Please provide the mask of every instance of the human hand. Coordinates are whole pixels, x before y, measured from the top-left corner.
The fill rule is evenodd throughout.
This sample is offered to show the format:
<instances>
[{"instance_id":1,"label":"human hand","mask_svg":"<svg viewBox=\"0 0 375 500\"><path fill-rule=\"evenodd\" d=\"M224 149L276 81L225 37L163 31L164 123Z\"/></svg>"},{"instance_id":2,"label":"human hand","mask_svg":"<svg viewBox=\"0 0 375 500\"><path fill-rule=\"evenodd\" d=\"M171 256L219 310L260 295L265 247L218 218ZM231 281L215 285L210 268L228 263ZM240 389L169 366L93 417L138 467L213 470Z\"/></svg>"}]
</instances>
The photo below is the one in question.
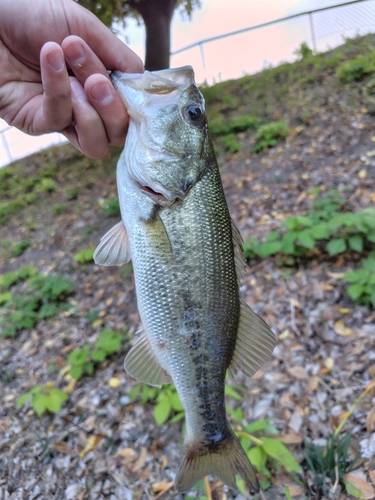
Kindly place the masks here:
<instances>
[{"instance_id":1,"label":"human hand","mask_svg":"<svg viewBox=\"0 0 375 500\"><path fill-rule=\"evenodd\" d=\"M74 146L90 157L98 158L106 153L110 145L123 146L128 124L128 116L122 101L108 78L108 71L116 69L123 72L143 72L143 66L140 59L90 12L72 0L0 0L0 116L9 124L31 135L37 135L58 131L64 134Z\"/></svg>"}]
</instances>

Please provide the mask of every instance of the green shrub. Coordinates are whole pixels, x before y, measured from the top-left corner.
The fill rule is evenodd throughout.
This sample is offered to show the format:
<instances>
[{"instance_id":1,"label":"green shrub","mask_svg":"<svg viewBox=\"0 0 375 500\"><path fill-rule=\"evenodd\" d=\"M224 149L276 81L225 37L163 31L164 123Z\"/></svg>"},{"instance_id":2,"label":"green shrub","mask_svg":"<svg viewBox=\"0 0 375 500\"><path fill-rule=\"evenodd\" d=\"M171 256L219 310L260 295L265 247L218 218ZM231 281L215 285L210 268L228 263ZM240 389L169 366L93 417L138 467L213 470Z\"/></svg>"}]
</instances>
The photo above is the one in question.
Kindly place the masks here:
<instances>
[{"instance_id":1,"label":"green shrub","mask_svg":"<svg viewBox=\"0 0 375 500\"><path fill-rule=\"evenodd\" d=\"M277 121L261 126L257 131L255 135L255 139L256 145L252 148L252 152L257 153L264 149L269 148L276 146L279 141L286 138L289 134L290 130L288 126L285 121Z\"/></svg>"},{"instance_id":2,"label":"green shrub","mask_svg":"<svg viewBox=\"0 0 375 500\"><path fill-rule=\"evenodd\" d=\"M343 64L337 68L336 72L336 76L344 83L348 83L352 81L357 81L361 80L366 76L375 73L375 52L367 55L360 55L353 59Z\"/></svg>"},{"instance_id":3,"label":"green shrub","mask_svg":"<svg viewBox=\"0 0 375 500\"><path fill-rule=\"evenodd\" d=\"M58 313L59 308L65 305L65 299L73 290L72 282L67 278L57 275L45 275L37 274L37 269L33 267L24 267L15 272L7 273L0 276L0 303L2 307L0 309L0 321L1 335L5 337L10 337L14 336L23 329L32 329L40 320L50 318L54 316ZM27 286L25 292L16 295L9 290L19 281L25 281Z\"/></svg>"}]
</instances>

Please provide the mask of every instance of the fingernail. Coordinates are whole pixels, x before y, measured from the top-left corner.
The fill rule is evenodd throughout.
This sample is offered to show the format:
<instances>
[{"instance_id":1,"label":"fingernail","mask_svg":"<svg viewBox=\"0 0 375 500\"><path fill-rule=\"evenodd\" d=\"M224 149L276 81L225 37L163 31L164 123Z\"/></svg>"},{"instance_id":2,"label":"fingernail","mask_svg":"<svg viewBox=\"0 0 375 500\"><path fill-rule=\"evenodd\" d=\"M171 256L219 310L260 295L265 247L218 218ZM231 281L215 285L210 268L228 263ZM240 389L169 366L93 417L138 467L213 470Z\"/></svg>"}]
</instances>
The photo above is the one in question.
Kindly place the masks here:
<instances>
[{"instance_id":1,"label":"fingernail","mask_svg":"<svg viewBox=\"0 0 375 500\"><path fill-rule=\"evenodd\" d=\"M83 88L80 83L76 80L72 80L71 83L71 88L72 98L76 100L80 99L86 96Z\"/></svg>"},{"instance_id":2,"label":"fingernail","mask_svg":"<svg viewBox=\"0 0 375 500\"><path fill-rule=\"evenodd\" d=\"M52 69L56 72L61 72L64 68L64 60L63 56L60 51L55 50L47 55L46 57L49 64Z\"/></svg>"},{"instance_id":3,"label":"fingernail","mask_svg":"<svg viewBox=\"0 0 375 500\"><path fill-rule=\"evenodd\" d=\"M94 100L101 104L107 104L112 100L113 96L113 92L111 86L107 83L103 81L96 84L95 84L91 90L91 95Z\"/></svg>"},{"instance_id":4,"label":"fingernail","mask_svg":"<svg viewBox=\"0 0 375 500\"><path fill-rule=\"evenodd\" d=\"M71 63L79 65L82 64L85 59L85 53L83 47L78 43L72 43L66 47L65 50L65 54L68 59Z\"/></svg>"}]
</instances>

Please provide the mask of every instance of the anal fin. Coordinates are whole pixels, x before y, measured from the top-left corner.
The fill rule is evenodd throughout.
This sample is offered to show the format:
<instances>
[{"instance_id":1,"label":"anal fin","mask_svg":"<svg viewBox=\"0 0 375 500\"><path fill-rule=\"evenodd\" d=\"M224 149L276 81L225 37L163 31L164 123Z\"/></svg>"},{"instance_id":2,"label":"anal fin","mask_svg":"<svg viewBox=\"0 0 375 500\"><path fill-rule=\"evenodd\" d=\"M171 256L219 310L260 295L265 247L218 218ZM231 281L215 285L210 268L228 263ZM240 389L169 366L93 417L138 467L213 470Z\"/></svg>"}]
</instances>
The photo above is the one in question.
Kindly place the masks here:
<instances>
[{"instance_id":1,"label":"anal fin","mask_svg":"<svg viewBox=\"0 0 375 500\"><path fill-rule=\"evenodd\" d=\"M251 377L270 357L276 344L276 339L273 333L263 319L258 316L241 298L240 317L235 348L232 361L229 367L229 375L231 376L240 370L246 375Z\"/></svg>"},{"instance_id":2,"label":"anal fin","mask_svg":"<svg viewBox=\"0 0 375 500\"><path fill-rule=\"evenodd\" d=\"M124 363L124 367L128 374L134 378L142 382L152 386L161 387L163 384L172 382L169 376L161 366L154 353L147 337L143 329L142 328L138 330L139 338L126 356Z\"/></svg>"},{"instance_id":3,"label":"anal fin","mask_svg":"<svg viewBox=\"0 0 375 500\"><path fill-rule=\"evenodd\" d=\"M104 235L94 253L94 260L97 265L110 266L120 265L129 262L131 259L131 253L127 233L123 221L120 221Z\"/></svg>"}]
</instances>

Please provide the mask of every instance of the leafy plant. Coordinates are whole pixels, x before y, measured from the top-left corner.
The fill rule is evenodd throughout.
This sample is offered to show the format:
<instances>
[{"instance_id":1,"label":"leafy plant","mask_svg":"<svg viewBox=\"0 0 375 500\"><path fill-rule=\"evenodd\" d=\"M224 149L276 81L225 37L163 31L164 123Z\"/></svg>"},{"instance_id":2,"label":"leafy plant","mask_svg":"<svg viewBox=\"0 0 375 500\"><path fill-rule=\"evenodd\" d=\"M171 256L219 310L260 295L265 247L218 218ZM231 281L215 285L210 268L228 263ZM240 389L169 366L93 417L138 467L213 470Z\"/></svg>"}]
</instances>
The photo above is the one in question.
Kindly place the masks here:
<instances>
[{"instance_id":1,"label":"leafy plant","mask_svg":"<svg viewBox=\"0 0 375 500\"><path fill-rule=\"evenodd\" d=\"M295 52L296 55L302 59L306 59L311 57L312 55L313 57L313 53L312 48L311 50L306 42L302 42L300 46Z\"/></svg>"},{"instance_id":2,"label":"leafy plant","mask_svg":"<svg viewBox=\"0 0 375 500\"><path fill-rule=\"evenodd\" d=\"M14 336L23 329L32 329L38 321L52 317L56 315L60 307L64 305L66 297L73 291L72 281L60 275L47 275L37 274L37 269L33 267L24 267L15 272L6 273L0 276L0 317L1 335L7 337ZM13 286L22 281L25 282L26 293L15 294L11 290Z\"/></svg>"},{"instance_id":3,"label":"leafy plant","mask_svg":"<svg viewBox=\"0 0 375 500\"><path fill-rule=\"evenodd\" d=\"M107 200L104 204L104 209L106 217L107 216L120 216L120 207L118 198L117 197L112 199Z\"/></svg>"},{"instance_id":4,"label":"leafy plant","mask_svg":"<svg viewBox=\"0 0 375 500\"><path fill-rule=\"evenodd\" d=\"M344 83L348 83L352 81L357 81L361 80L366 76L375 73L375 53L374 51L365 55L359 54L356 58L349 61L343 64L337 68L336 72L336 76Z\"/></svg>"},{"instance_id":5,"label":"leafy plant","mask_svg":"<svg viewBox=\"0 0 375 500\"><path fill-rule=\"evenodd\" d=\"M252 150L253 153L258 153L264 149L269 148L276 146L280 139L285 139L289 135L290 131L288 126L285 121L278 121L262 125L257 131L255 135L255 139L256 143Z\"/></svg>"},{"instance_id":6,"label":"leafy plant","mask_svg":"<svg viewBox=\"0 0 375 500\"><path fill-rule=\"evenodd\" d=\"M94 363L103 361L120 349L123 341L123 336L119 332L105 328L100 333L98 340L93 344L88 343L83 348L73 350L68 357L67 364L71 366L69 373L72 378L77 380L85 374L92 375L94 371Z\"/></svg>"},{"instance_id":7,"label":"leafy plant","mask_svg":"<svg viewBox=\"0 0 375 500\"><path fill-rule=\"evenodd\" d=\"M31 245L32 244L30 239L26 239L14 245L13 245L11 249L11 251L12 255L17 256L21 256L27 248L29 248Z\"/></svg>"},{"instance_id":8,"label":"leafy plant","mask_svg":"<svg viewBox=\"0 0 375 500\"><path fill-rule=\"evenodd\" d=\"M74 255L74 260L79 263L85 263L93 261L93 256L95 249L96 248L90 248L88 249L84 249L78 252Z\"/></svg>"},{"instance_id":9,"label":"leafy plant","mask_svg":"<svg viewBox=\"0 0 375 500\"><path fill-rule=\"evenodd\" d=\"M270 468L280 466L289 472L301 473L301 468L291 453L279 438L277 429L271 424L270 419L262 419L254 422L246 426L241 430L237 430L236 433L240 440L242 446L246 452L250 461L261 474L266 478L262 483L262 488L265 489L270 486L269 480L272 476ZM239 478L237 481L237 485L242 493L246 493L243 481ZM240 425L243 419L239 416L241 418L235 418Z\"/></svg>"},{"instance_id":10,"label":"leafy plant","mask_svg":"<svg viewBox=\"0 0 375 500\"><path fill-rule=\"evenodd\" d=\"M375 252L372 252L367 259L363 260L362 267L354 271L347 273L343 276L343 280L352 284L347 288L347 292L354 301L359 304L375 307Z\"/></svg>"},{"instance_id":11,"label":"leafy plant","mask_svg":"<svg viewBox=\"0 0 375 500\"><path fill-rule=\"evenodd\" d=\"M46 411L56 413L60 411L62 403L68 399L68 395L64 392L54 387L53 384L47 384L43 386L39 385L34 387L17 399L16 406L17 409L24 405L29 399L32 407L39 417Z\"/></svg>"},{"instance_id":12,"label":"leafy plant","mask_svg":"<svg viewBox=\"0 0 375 500\"><path fill-rule=\"evenodd\" d=\"M298 257L304 256L308 251L318 247L332 256L348 251L362 252L366 246L372 248L375 241L375 208L367 208L355 213L349 212L340 213L336 212L340 205L327 196L323 203L314 205L314 209L306 216L300 215L285 219L283 226L280 230L268 233L263 244L257 238L250 238L245 241L244 249L246 257L251 259L258 255L263 259L280 252L281 253Z\"/></svg>"},{"instance_id":13,"label":"leafy plant","mask_svg":"<svg viewBox=\"0 0 375 500\"><path fill-rule=\"evenodd\" d=\"M323 496L328 496L330 488L328 480L333 484L338 480L345 488L345 474L349 473L353 468L359 456L358 454L353 460L349 460L349 448L352 432L350 431L345 435L339 439L333 434L329 436L325 449L310 442L305 442L305 451L304 456L307 466L313 473L317 487Z\"/></svg>"}]
</instances>

